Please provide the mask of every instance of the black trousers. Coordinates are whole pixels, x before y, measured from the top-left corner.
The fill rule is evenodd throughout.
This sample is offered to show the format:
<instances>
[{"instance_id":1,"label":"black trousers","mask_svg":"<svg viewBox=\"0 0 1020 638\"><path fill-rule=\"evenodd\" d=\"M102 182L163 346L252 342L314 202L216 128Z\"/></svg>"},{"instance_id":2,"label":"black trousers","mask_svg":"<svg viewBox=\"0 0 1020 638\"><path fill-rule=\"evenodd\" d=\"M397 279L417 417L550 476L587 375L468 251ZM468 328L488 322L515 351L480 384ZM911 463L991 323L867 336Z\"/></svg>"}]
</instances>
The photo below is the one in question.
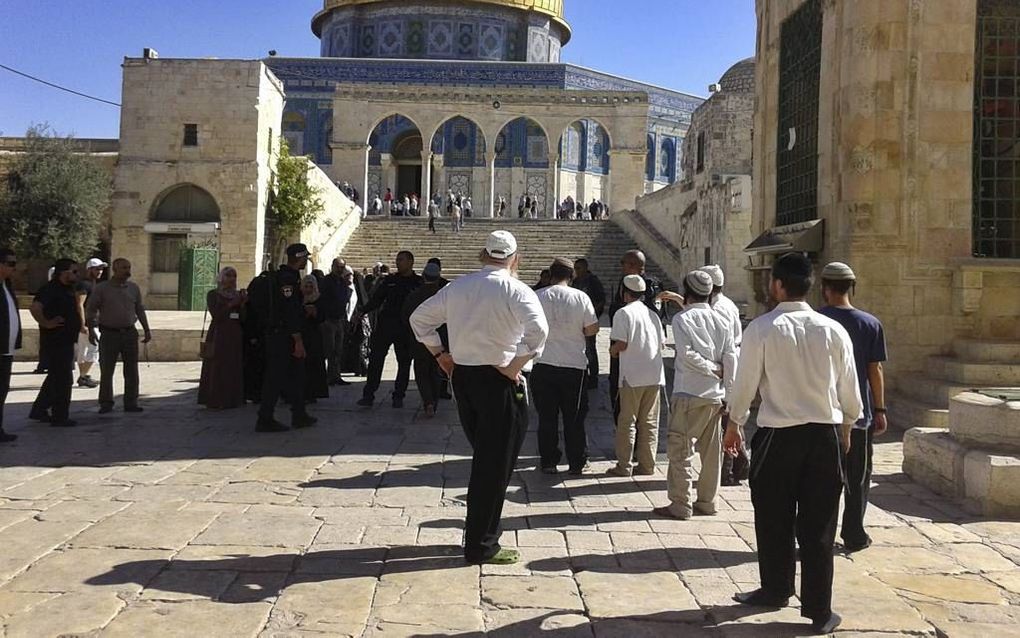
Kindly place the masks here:
<instances>
[{"instance_id":1,"label":"black trousers","mask_svg":"<svg viewBox=\"0 0 1020 638\"><path fill-rule=\"evenodd\" d=\"M0 355L0 432L3 432L3 419L5 403L9 393L10 387L10 381L12 373L13 356Z\"/></svg>"},{"instance_id":2,"label":"black trousers","mask_svg":"<svg viewBox=\"0 0 1020 638\"><path fill-rule=\"evenodd\" d=\"M846 457L846 476L845 503L841 534L845 545L855 547L866 545L870 539L864 527L864 520L868 505L873 464L873 428L866 429L853 429L851 435L851 448Z\"/></svg>"},{"instance_id":3,"label":"black trousers","mask_svg":"<svg viewBox=\"0 0 1020 638\"><path fill-rule=\"evenodd\" d=\"M815 620L828 618L831 611L833 572L833 551L842 481L842 451L835 425L808 424L789 428L760 428L753 438L750 484L755 516L755 527L759 558L759 569L762 589L773 598L787 598L795 593L795 541L799 545L802 568L801 586L802 616Z\"/></svg>"},{"instance_id":4,"label":"black trousers","mask_svg":"<svg viewBox=\"0 0 1020 638\"><path fill-rule=\"evenodd\" d=\"M412 347L413 355L415 380L422 400L423 406L428 405L436 406L442 389L443 382L440 376L440 369L437 361L433 354L422 344L416 341Z\"/></svg>"},{"instance_id":5,"label":"black trousers","mask_svg":"<svg viewBox=\"0 0 1020 638\"><path fill-rule=\"evenodd\" d=\"M455 369L452 381L462 426L473 451L472 465L467 498L467 512L464 555L468 562L480 563L499 553L500 523L506 492L527 432L528 424L527 400L522 389L491 366L474 367L459 366Z\"/></svg>"},{"instance_id":6,"label":"black trousers","mask_svg":"<svg viewBox=\"0 0 1020 638\"><path fill-rule=\"evenodd\" d=\"M407 331L380 326L379 330L373 332L370 342L370 357L368 375L363 394L365 398L373 399L380 386L383 368L391 346L394 348L398 364L398 370L393 393L393 398L404 398L409 384L412 362L411 347L411 338Z\"/></svg>"},{"instance_id":7,"label":"black trousers","mask_svg":"<svg viewBox=\"0 0 1020 638\"><path fill-rule=\"evenodd\" d=\"M276 406L285 389L289 400L292 414L296 416L305 414L305 391L306 361L293 356L293 337L285 332L266 335L264 339L265 358L259 415L259 421L268 421L273 419Z\"/></svg>"},{"instance_id":8,"label":"black trousers","mask_svg":"<svg viewBox=\"0 0 1020 638\"><path fill-rule=\"evenodd\" d=\"M46 355L45 366L47 370L47 374L31 410L32 415L41 415L48 412L51 416L53 421L59 423L68 419L71 400L75 354L75 342L64 340L49 340L44 349Z\"/></svg>"},{"instance_id":9,"label":"black trousers","mask_svg":"<svg viewBox=\"0 0 1020 638\"><path fill-rule=\"evenodd\" d=\"M588 374L587 381L588 387L597 388L600 372L600 367L599 356L597 348L597 336L590 336L586 338L586 354L588 361Z\"/></svg>"},{"instance_id":10,"label":"black trousers","mask_svg":"<svg viewBox=\"0 0 1020 638\"><path fill-rule=\"evenodd\" d=\"M124 407L137 407L139 395L139 336L136 328L120 329L113 329L100 327L101 335L99 346L100 354L100 379L99 402L101 407L114 405L113 392L113 379L118 357L122 362L125 387L123 401Z\"/></svg>"},{"instance_id":11,"label":"black trousers","mask_svg":"<svg viewBox=\"0 0 1020 638\"><path fill-rule=\"evenodd\" d=\"M613 409L614 423L618 420L620 411L619 392L619 386L620 364L618 358L611 358L610 363L609 386L610 398Z\"/></svg>"},{"instance_id":12,"label":"black trousers","mask_svg":"<svg viewBox=\"0 0 1020 638\"><path fill-rule=\"evenodd\" d=\"M583 468L588 460L587 440L585 426L585 421L588 411L588 398L586 384L586 371L575 369L536 364L529 379L539 419L538 440L542 467L553 467L559 464L562 454L559 445L559 421L562 414L564 438L567 459L571 469Z\"/></svg>"}]
</instances>

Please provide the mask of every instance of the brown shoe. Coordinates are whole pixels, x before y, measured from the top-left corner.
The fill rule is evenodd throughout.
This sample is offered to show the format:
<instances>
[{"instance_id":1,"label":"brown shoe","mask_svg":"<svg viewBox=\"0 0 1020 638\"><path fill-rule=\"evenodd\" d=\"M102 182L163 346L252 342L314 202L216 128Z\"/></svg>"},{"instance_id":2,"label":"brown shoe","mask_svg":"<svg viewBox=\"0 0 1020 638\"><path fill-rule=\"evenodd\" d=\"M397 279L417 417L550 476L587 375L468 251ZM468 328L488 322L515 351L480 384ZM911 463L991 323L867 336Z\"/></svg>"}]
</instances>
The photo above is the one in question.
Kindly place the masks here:
<instances>
[{"instance_id":1,"label":"brown shoe","mask_svg":"<svg viewBox=\"0 0 1020 638\"><path fill-rule=\"evenodd\" d=\"M620 477L624 478L627 477L631 477L632 474L630 470L625 469L615 466L606 471L607 476Z\"/></svg>"},{"instance_id":2,"label":"brown shoe","mask_svg":"<svg viewBox=\"0 0 1020 638\"><path fill-rule=\"evenodd\" d=\"M685 516L674 514L672 510L668 507L659 507L653 509L653 514L665 518L677 520L688 520L692 517L690 513Z\"/></svg>"}]
</instances>

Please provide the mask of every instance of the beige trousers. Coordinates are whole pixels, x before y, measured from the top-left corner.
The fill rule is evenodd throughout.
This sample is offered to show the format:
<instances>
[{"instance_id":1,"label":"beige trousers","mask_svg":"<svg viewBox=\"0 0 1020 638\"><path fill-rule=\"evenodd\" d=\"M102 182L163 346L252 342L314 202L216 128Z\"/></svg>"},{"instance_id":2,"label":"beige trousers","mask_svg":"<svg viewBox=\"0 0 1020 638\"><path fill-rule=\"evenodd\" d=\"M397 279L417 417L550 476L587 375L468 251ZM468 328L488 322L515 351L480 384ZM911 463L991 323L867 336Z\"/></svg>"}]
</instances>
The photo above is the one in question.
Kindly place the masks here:
<instances>
[{"instance_id":1,"label":"beige trousers","mask_svg":"<svg viewBox=\"0 0 1020 638\"><path fill-rule=\"evenodd\" d=\"M673 514L679 516L691 516L693 509L691 503L691 488L694 480L692 463L695 452L701 459L701 469L697 482L697 509L702 513L714 513L716 509L715 502L720 483L722 454L720 418L722 405L720 401L690 397L674 397L671 403L672 411L669 427L667 453L669 464L667 475L670 508Z\"/></svg>"},{"instance_id":2,"label":"beige trousers","mask_svg":"<svg viewBox=\"0 0 1020 638\"><path fill-rule=\"evenodd\" d=\"M620 411L617 423L615 445L618 464L618 468L628 471L632 469L631 462L634 457L636 445L637 471L644 473L652 473L656 466L656 456L658 445L658 428L660 412L660 386L645 386L641 387L620 387L619 392Z\"/></svg>"}]
</instances>

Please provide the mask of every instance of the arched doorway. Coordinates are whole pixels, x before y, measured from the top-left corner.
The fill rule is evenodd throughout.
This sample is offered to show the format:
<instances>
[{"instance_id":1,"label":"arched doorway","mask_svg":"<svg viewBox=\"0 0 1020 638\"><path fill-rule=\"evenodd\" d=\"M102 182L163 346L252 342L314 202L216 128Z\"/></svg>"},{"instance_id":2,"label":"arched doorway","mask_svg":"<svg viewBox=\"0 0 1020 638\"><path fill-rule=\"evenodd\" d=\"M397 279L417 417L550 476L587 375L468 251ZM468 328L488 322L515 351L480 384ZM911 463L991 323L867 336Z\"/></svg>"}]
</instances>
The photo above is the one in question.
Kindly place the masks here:
<instances>
[{"instance_id":1,"label":"arched doorway","mask_svg":"<svg viewBox=\"0 0 1020 638\"><path fill-rule=\"evenodd\" d=\"M202 188L188 183L171 187L155 200L149 220L157 223L155 231L151 233L150 256L151 283L149 291L151 295L170 297L163 305L175 308L179 277L181 251L190 244L205 239L215 239L215 235L195 231L207 229L203 225L221 222L221 211L214 197Z\"/></svg>"},{"instance_id":2,"label":"arched doorway","mask_svg":"<svg viewBox=\"0 0 1020 638\"><path fill-rule=\"evenodd\" d=\"M383 119L374 127L368 141L368 172L366 201L371 201L377 196L384 200L386 192L390 190L394 199L419 192L422 184L422 151L424 147L422 133L416 124L408 117L395 113Z\"/></svg>"},{"instance_id":3,"label":"arched doorway","mask_svg":"<svg viewBox=\"0 0 1020 638\"><path fill-rule=\"evenodd\" d=\"M536 209L540 218L549 215L556 200L555 177L550 171L549 137L541 124L531 118L520 117L505 124L495 140L495 195L497 200L501 197L507 201L507 215L516 217L522 200L529 197L538 201Z\"/></svg>"},{"instance_id":4,"label":"arched doorway","mask_svg":"<svg viewBox=\"0 0 1020 638\"><path fill-rule=\"evenodd\" d=\"M611 138L606 128L600 122L590 119L581 119L573 122L564 131L560 140L560 194L563 199L570 194L576 201L587 207L596 201L606 204L610 201L610 162Z\"/></svg>"}]
</instances>

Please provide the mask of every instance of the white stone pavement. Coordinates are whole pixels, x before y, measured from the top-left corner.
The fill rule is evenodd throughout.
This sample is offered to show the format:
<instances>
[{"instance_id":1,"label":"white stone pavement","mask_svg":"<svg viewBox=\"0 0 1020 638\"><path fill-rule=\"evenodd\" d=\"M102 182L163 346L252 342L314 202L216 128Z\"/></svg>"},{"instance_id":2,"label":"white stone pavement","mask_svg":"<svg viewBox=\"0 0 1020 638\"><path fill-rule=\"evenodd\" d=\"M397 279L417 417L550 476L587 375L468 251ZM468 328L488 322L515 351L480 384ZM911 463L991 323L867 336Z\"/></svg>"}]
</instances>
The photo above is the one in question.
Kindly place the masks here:
<instances>
[{"instance_id":1,"label":"white stone pavement","mask_svg":"<svg viewBox=\"0 0 1020 638\"><path fill-rule=\"evenodd\" d=\"M649 509L665 503L664 462L655 476L635 479L547 477L536 471L535 438L530 434L506 507L504 543L521 549L523 562L513 567L469 567L458 556L470 454L451 405L444 405L437 420L423 420L413 388L406 409L357 410L357 384L315 407L321 427L279 435L254 435L254 407L228 412L207 412L194 405L199 364L153 364L142 367L144 416L95 414L96 390L75 390L74 416L82 426L63 431L24 421L41 377L27 375L32 365L18 363L5 423L20 439L0 449L0 636L7 638L61 636L285 637L490 635L508 637L797 636L809 634L796 609L767 613L734 607L729 597L757 585L751 505L747 488L723 488L719 515L682 522L653 518ZM1020 523L976 519L903 476L898 436L880 442L870 524L875 547L837 561L836 607L846 618L841 636L932 636L998 638L1020 635ZM600 398L589 421L596 471L610 467L611 420Z\"/></svg>"}]
</instances>

